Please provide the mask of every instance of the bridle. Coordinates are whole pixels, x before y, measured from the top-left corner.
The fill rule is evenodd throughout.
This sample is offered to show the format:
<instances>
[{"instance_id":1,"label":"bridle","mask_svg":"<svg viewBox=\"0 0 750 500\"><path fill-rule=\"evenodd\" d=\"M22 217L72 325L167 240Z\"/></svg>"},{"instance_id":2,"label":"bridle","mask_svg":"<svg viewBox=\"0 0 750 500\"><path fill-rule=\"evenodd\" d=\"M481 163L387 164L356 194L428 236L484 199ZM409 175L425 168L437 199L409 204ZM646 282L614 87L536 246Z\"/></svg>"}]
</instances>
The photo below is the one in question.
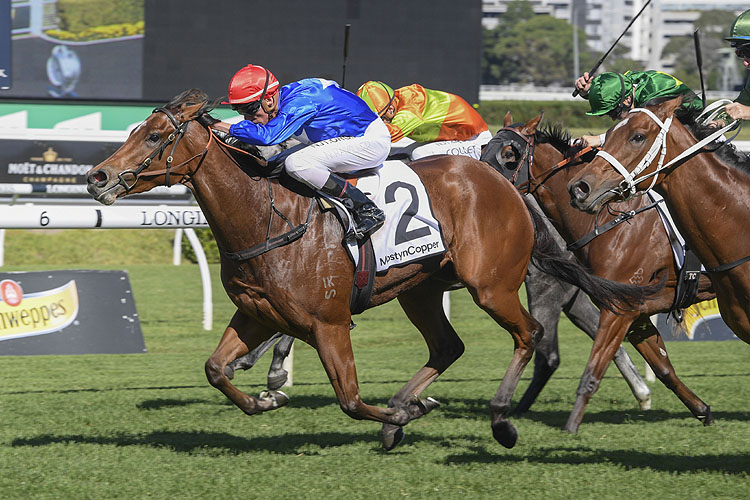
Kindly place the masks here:
<instances>
[{"instance_id":1,"label":"bridle","mask_svg":"<svg viewBox=\"0 0 750 500\"><path fill-rule=\"evenodd\" d=\"M178 165L172 166L174 152L185 134L188 126L192 119L180 123L174 115L164 107L154 108L153 113L164 113L176 129L142 161L138 167L120 172L118 176L119 181L116 185L122 186L128 195L141 177L154 177L164 174L165 178L164 186L170 186L170 172L182 176L179 182L184 183L188 181L191 175L195 173L202 164L215 135L209 131L209 139L203 151L189 158ZM164 153L171 143L172 147L166 159L166 168L160 170L144 172L156 157L160 161ZM200 161L191 174L174 171L188 164L200 156ZM132 176L133 182L129 184L125 176Z\"/></svg>"},{"instance_id":2,"label":"bridle","mask_svg":"<svg viewBox=\"0 0 750 500\"><path fill-rule=\"evenodd\" d=\"M497 135L503 132L510 133L516 137L520 138L522 142L512 139L508 139L500 143L498 154L501 154L504 147L509 146L522 157L518 161L514 172L509 181L515 185L519 174L523 168L526 168L529 179L531 179L531 171L530 167L533 161L534 150L536 146L535 139L535 135L526 136L514 128L510 127L504 127L499 130ZM523 154L520 153L523 148Z\"/></svg>"},{"instance_id":3,"label":"bridle","mask_svg":"<svg viewBox=\"0 0 750 500\"><path fill-rule=\"evenodd\" d=\"M666 139L675 115L671 115L662 122L653 112L645 108L633 108L628 113L643 113L648 116L659 126L660 130L650 148L633 170L629 172L613 155L601 149L596 155L605 159L623 178L618 187L611 190L616 196L624 200L630 199L636 195L636 186L643 181L653 177L650 186L643 191L649 191L656 183L659 173L674 166L683 160L691 156L735 126L737 120L707 136L681 153L666 164L664 162L667 146ZM661 151L656 169L653 172L637 177L655 161L658 152Z\"/></svg>"},{"instance_id":4,"label":"bridle","mask_svg":"<svg viewBox=\"0 0 750 500\"><path fill-rule=\"evenodd\" d=\"M595 149L591 146L587 146L578 151L573 155L562 160L553 166L544 174L544 178L540 181L535 178L531 171L531 166L533 162L534 151L536 146L535 135L527 136L521 133L516 129L508 127L504 127L498 133L505 131L510 132L519 137L525 142L525 148L523 154L520 154L520 143L511 139L506 140L500 143L500 153L505 146L510 146L521 158L510 181L514 184L522 167L526 167L528 174L528 181L515 187L527 194L533 194L548 180L553 176L567 167L570 163L584 155Z\"/></svg>"}]
</instances>

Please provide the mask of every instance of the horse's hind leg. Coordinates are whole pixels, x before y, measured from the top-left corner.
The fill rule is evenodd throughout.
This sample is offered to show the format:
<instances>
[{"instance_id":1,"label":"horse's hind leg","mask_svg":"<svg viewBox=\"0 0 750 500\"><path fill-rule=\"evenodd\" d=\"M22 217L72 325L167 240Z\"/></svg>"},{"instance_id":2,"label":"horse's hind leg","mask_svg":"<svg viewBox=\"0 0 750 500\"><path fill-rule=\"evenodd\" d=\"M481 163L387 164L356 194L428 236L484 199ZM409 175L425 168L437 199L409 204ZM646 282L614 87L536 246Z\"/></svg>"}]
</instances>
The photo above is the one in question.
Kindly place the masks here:
<instances>
[{"instance_id":1,"label":"horse's hind leg","mask_svg":"<svg viewBox=\"0 0 750 500\"><path fill-rule=\"evenodd\" d=\"M624 347L619 346L614 357L614 363L630 388L641 409L646 410L651 408L651 391L632 361ZM600 312L579 288L572 300L565 305L564 310L570 320L593 340L598 329L600 316Z\"/></svg>"},{"instance_id":2,"label":"horse's hind leg","mask_svg":"<svg viewBox=\"0 0 750 500\"><path fill-rule=\"evenodd\" d=\"M269 338L275 331L261 326L237 310L225 331L216 350L206 362L205 367L206 374L210 384L218 389L223 393L237 406L249 415L277 408L286 404L289 399L282 393L274 393L269 398L257 399L242 392L232 385L225 371L227 364L239 357L243 356Z\"/></svg>"},{"instance_id":3,"label":"horse's hind leg","mask_svg":"<svg viewBox=\"0 0 750 500\"><path fill-rule=\"evenodd\" d=\"M564 304L574 287L562 283L557 279L530 266L525 282L529 312L542 325L544 334L542 339L536 343L534 350L534 370L531 382L513 411L514 415L527 412L559 365L558 333L557 329Z\"/></svg>"},{"instance_id":4,"label":"horse's hind leg","mask_svg":"<svg viewBox=\"0 0 750 500\"><path fill-rule=\"evenodd\" d=\"M283 367L283 362L290 354L294 340L294 337L287 335L282 335L280 339L273 349L273 357L267 377L267 387L272 390L280 389L286 382L288 377L288 373Z\"/></svg>"},{"instance_id":5,"label":"horse's hind leg","mask_svg":"<svg viewBox=\"0 0 750 500\"><path fill-rule=\"evenodd\" d=\"M441 288L428 281L413 289L401 294L398 298L403 310L425 339L429 352L429 358L426 364L406 383L402 389L389 400L388 407L402 407L407 405L417 397L442 373L463 354L465 347L446 317L442 305L443 292ZM404 435L401 426L384 424L381 430L381 443L384 449L390 450L402 440ZM426 413L438 404L430 398L422 402Z\"/></svg>"},{"instance_id":6,"label":"horse's hind leg","mask_svg":"<svg viewBox=\"0 0 750 500\"><path fill-rule=\"evenodd\" d=\"M469 289L473 296L476 303L492 316L494 320L509 332L514 340L514 350L513 357L508 367L496 394L490 402L491 416L491 424L494 438L502 445L511 449L516 443L518 435L517 430L507 418L510 408L512 398L523 370L532 356L535 342L542 338L543 332L541 325L523 308L516 290L504 290L496 284L494 286L475 289Z\"/></svg>"},{"instance_id":7,"label":"horse's hind leg","mask_svg":"<svg viewBox=\"0 0 750 500\"><path fill-rule=\"evenodd\" d=\"M234 360L226 366L225 373L230 380L232 379L236 370L247 370L253 367L257 362L284 334L277 332L267 340L263 342L250 352Z\"/></svg>"},{"instance_id":8,"label":"horse's hind leg","mask_svg":"<svg viewBox=\"0 0 750 500\"><path fill-rule=\"evenodd\" d=\"M647 316L640 316L632 326L628 335L628 339L644 358L652 368L657 378L679 398L697 419L708 425L713 423L710 407L692 392L677 376L674 368L671 363L661 336L656 328Z\"/></svg>"}]
</instances>

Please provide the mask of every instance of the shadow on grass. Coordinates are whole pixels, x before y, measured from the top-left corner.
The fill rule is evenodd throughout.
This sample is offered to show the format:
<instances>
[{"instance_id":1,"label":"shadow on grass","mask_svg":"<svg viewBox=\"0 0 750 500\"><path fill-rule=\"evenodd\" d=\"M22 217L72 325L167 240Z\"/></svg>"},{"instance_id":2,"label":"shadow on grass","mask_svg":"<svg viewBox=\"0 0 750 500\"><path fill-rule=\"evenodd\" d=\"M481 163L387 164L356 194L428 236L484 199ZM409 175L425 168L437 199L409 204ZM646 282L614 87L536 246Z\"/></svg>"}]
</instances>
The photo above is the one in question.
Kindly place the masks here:
<instances>
[{"instance_id":1,"label":"shadow on grass","mask_svg":"<svg viewBox=\"0 0 750 500\"><path fill-rule=\"evenodd\" d=\"M451 455L445 459L444 464L456 465L482 463L508 463L567 464L571 465L596 464L615 464L630 470L645 469L673 473L717 472L725 474L748 475L747 464L750 459L750 454L724 454L691 456L665 453L660 454L630 450L598 450L586 447L563 447L538 449L522 455L511 455L505 456L493 453L481 447L474 447L473 451L469 453Z\"/></svg>"},{"instance_id":2,"label":"shadow on grass","mask_svg":"<svg viewBox=\"0 0 750 500\"><path fill-rule=\"evenodd\" d=\"M184 453L203 452L213 450L234 454L262 452L293 455L303 454L312 456L318 453L309 446L316 445L323 449L354 445L362 443L374 445L374 450L379 450L377 439L372 433L344 433L336 432L287 434L249 439L228 433L214 432L181 432L161 431L143 435L121 434L111 436L67 435L42 435L31 438L16 439L11 442L12 447L42 447L61 443L112 446L142 446ZM505 453L501 450L474 444L466 447L467 452L449 455L441 461L446 465L469 465L479 463L522 463L579 465L586 464L615 464L630 470L640 469L662 471L671 473L714 472L727 474L748 475L746 464L750 459L750 454L724 454L691 456L665 453L652 453L633 450L600 450L583 446L544 448L526 451L522 454ZM416 432L408 434L408 444L421 442L446 449L456 450L456 440L438 439L431 435ZM401 446L392 452L380 452L385 455L411 453ZM476 435L468 435L460 439L476 442Z\"/></svg>"},{"instance_id":3,"label":"shadow on grass","mask_svg":"<svg viewBox=\"0 0 750 500\"><path fill-rule=\"evenodd\" d=\"M125 446L144 446L162 449L166 448L176 452L189 453L214 449L234 454L250 452L269 452L296 455L303 451L309 455L315 455L314 451L309 450L309 445L316 445L325 448L353 445L359 443L370 443L377 444L377 436L372 433L362 433L348 434L344 433L286 434L251 439L227 433L215 432L181 432L163 431L149 433L144 435L118 434L110 436L78 435L42 435L31 438L14 439L10 444L14 447L41 447L60 443L71 444L83 444Z\"/></svg>"}]
</instances>

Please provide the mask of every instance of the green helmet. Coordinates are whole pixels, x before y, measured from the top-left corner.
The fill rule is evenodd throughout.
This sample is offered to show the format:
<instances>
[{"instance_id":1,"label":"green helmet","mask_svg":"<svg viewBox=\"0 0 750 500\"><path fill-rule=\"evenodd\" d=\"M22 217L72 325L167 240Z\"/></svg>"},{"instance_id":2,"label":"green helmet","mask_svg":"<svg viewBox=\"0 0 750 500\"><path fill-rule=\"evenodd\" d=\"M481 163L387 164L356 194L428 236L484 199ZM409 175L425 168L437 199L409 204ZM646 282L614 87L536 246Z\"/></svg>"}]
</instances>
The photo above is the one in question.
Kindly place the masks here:
<instances>
[{"instance_id":1,"label":"green helmet","mask_svg":"<svg viewBox=\"0 0 750 500\"><path fill-rule=\"evenodd\" d=\"M592 80L588 94L588 100L590 104L591 111L585 114L597 116L604 115L620 107L629 94L625 90L631 89L633 85L632 79L626 74L622 74L610 72L600 74Z\"/></svg>"},{"instance_id":2,"label":"green helmet","mask_svg":"<svg viewBox=\"0 0 750 500\"><path fill-rule=\"evenodd\" d=\"M731 42L732 46L740 46L750 42L750 10L746 10L737 17L731 26L729 32L729 36L724 39Z\"/></svg>"}]
</instances>

